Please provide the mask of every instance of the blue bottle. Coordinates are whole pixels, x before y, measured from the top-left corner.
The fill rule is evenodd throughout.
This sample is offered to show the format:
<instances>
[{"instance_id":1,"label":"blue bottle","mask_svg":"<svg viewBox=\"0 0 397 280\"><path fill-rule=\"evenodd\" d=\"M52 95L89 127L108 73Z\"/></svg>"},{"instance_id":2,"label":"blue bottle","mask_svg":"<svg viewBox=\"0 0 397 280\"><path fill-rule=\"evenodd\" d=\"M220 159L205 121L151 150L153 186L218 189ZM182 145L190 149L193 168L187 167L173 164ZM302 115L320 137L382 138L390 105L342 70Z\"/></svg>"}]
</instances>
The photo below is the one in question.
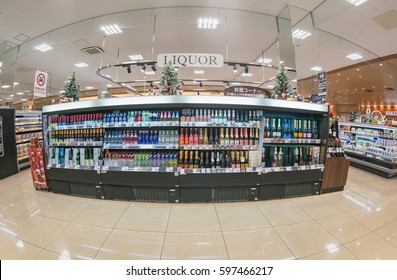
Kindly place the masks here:
<instances>
[{"instance_id":1,"label":"blue bottle","mask_svg":"<svg viewBox=\"0 0 397 280\"><path fill-rule=\"evenodd\" d=\"M145 144L150 144L149 137L149 133L147 130L145 133Z\"/></svg>"},{"instance_id":2,"label":"blue bottle","mask_svg":"<svg viewBox=\"0 0 397 280\"><path fill-rule=\"evenodd\" d=\"M138 134L138 144L142 144L142 131L139 131Z\"/></svg>"}]
</instances>

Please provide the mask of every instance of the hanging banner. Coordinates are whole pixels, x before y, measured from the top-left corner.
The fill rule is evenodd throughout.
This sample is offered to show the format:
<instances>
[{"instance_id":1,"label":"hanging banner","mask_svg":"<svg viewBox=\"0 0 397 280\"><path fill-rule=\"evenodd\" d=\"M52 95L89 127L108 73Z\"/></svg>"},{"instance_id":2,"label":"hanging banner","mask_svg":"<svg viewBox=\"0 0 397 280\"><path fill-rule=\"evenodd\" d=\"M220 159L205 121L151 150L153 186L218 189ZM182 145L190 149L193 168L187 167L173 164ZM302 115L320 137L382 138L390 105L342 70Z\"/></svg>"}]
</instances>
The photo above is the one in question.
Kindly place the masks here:
<instances>
[{"instance_id":1,"label":"hanging banner","mask_svg":"<svg viewBox=\"0 0 397 280\"><path fill-rule=\"evenodd\" d=\"M227 96L233 96L254 97L263 97L263 98L267 97L271 97L271 93L268 90L261 88L249 86L233 86L224 89L224 95Z\"/></svg>"},{"instance_id":2,"label":"hanging banner","mask_svg":"<svg viewBox=\"0 0 397 280\"><path fill-rule=\"evenodd\" d=\"M326 72L321 72L317 74L318 92L318 96L320 96L325 97L327 94L327 76Z\"/></svg>"},{"instance_id":3,"label":"hanging banner","mask_svg":"<svg viewBox=\"0 0 397 280\"><path fill-rule=\"evenodd\" d=\"M48 73L38 70L36 70L35 78L34 83L34 96L39 97L46 97L46 89L47 85Z\"/></svg>"},{"instance_id":4,"label":"hanging banner","mask_svg":"<svg viewBox=\"0 0 397 280\"><path fill-rule=\"evenodd\" d=\"M33 106L34 95L33 92L28 92L27 95L27 106L30 108L34 107Z\"/></svg>"},{"instance_id":5,"label":"hanging banner","mask_svg":"<svg viewBox=\"0 0 397 280\"><path fill-rule=\"evenodd\" d=\"M216 67L218 68L223 67L224 63L223 55L219 54L195 53L171 53L169 54L159 54L157 58L157 65L160 67L164 67L165 64L171 62L172 66L177 67Z\"/></svg>"}]
</instances>

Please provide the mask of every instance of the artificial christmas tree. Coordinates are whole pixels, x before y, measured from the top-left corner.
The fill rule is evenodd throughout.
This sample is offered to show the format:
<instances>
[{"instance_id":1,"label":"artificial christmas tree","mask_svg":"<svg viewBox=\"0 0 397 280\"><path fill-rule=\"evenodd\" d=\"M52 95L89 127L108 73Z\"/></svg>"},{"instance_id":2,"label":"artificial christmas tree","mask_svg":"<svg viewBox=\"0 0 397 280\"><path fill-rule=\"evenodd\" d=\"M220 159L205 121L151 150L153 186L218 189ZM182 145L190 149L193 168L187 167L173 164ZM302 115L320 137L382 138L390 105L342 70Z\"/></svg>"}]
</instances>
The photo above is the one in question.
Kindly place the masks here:
<instances>
[{"instance_id":1,"label":"artificial christmas tree","mask_svg":"<svg viewBox=\"0 0 397 280\"><path fill-rule=\"evenodd\" d=\"M61 100L64 102L69 102L78 101L79 99L80 89L80 85L77 83L75 75L75 72L73 72L72 77L68 79L68 80L65 84L64 88L64 92L61 97Z\"/></svg>"},{"instance_id":2,"label":"artificial christmas tree","mask_svg":"<svg viewBox=\"0 0 397 280\"><path fill-rule=\"evenodd\" d=\"M166 64L165 63L160 81L159 88L160 94L165 95L179 95L182 93L181 84L177 73L171 64L171 62L170 62Z\"/></svg>"},{"instance_id":3,"label":"artificial christmas tree","mask_svg":"<svg viewBox=\"0 0 397 280\"><path fill-rule=\"evenodd\" d=\"M287 72L282 64L278 71L276 77L272 95L273 98L280 98L285 99L290 96L293 92L293 89L289 80L289 78Z\"/></svg>"}]
</instances>

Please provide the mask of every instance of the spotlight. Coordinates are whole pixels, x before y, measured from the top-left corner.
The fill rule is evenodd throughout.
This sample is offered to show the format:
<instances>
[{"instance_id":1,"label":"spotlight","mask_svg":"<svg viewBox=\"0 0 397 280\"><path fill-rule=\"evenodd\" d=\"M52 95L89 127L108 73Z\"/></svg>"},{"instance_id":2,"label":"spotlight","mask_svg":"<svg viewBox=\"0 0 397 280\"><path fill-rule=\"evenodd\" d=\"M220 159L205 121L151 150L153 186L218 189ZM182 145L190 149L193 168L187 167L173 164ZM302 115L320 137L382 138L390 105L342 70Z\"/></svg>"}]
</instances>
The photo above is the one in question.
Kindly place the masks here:
<instances>
[{"instance_id":1,"label":"spotlight","mask_svg":"<svg viewBox=\"0 0 397 280\"><path fill-rule=\"evenodd\" d=\"M233 72L236 73L237 73L237 66L235 66L237 65L233 66Z\"/></svg>"},{"instance_id":2,"label":"spotlight","mask_svg":"<svg viewBox=\"0 0 397 280\"><path fill-rule=\"evenodd\" d=\"M247 75L249 73L249 69L248 66L245 66L245 71L244 71Z\"/></svg>"},{"instance_id":3,"label":"spotlight","mask_svg":"<svg viewBox=\"0 0 397 280\"><path fill-rule=\"evenodd\" d=\"M157 69L156 68L154 64L151 66L151 68L155 73Z\"/></svg>"},{"instance_id":4,"label":"spotlight","mask_svg":"<svg viewBox=\"0 0 397 280\"><path fill-rule=\"evenodd\" d=\"M127 69L127 73L130 74L131 72L131 66L128 66Z\"/></svg>"},{"instance_id":5,"label":"spotlight","mask_svg":"<svg viewBox=\"0 0 397 280\"><path fill-rule=\"evenodd\" d=\"M203 87L203 84L201 80L199 85L201 86L199 87Z\"/></svg>"},{"instance_id":6,"label":"spotlight","mask_svg":"<svg viewBox=\"0 0 397 280\"><path fill-rule=\"evenodd\" d=\"M144 66L143 64L141 71L144 72L145 72L146 68L146 63Z\"/></svg>"},{"instance_id":7,"label":"spotlight","mask_svg":"<svg viewBox=\"0 0 397 280\"><path fill-rule=\"evenodd\" d=\"M178 67L174 67L174 71L177 72L178 72L179 68Z\"/></svg>"}]
</instances>

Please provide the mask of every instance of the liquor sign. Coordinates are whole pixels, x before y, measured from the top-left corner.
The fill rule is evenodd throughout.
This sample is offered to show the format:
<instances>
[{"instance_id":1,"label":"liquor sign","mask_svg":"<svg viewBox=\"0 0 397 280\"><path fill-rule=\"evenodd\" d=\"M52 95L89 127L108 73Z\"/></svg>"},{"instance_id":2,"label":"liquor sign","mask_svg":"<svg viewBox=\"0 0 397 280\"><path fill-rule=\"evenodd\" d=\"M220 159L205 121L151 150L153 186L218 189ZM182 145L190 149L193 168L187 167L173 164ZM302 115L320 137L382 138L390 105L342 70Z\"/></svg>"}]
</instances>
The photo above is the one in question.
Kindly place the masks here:
<instances>
[{"instance_id":1,"label":"liquor sign","mask_svg":"<svg viewBox=\"0 0 397 280\"><path fill-rule=\"evenodd\" d=\"M48 73L43 71L37 70L36 71L34 83L34 96L41 97L46 97L46 89L47 85Z\"/></svg>"},{"instance_id":2,"label":"liquor sign","mask_svg":"<svg viewBox=\"0 0 397 280\"><path fill-rule=\"evenodd\" d=\"M324 96L320 96L317 94L311 94L309 95L311 103L323 103L325 102L325 98Z\"/></svg>"},{"instance_id":3,"label":"liquor sign","mask_svg":"<svg viewBox=\"0 0 397 280\"><path fill-rule=\"evenodd\" d=\"M327 94L327 76L326 72L321 72L317 74L318 92L318 96L326 96Z\"/></svg>"},{"instance_id":4,"label":"liquor sign","mask_svg":"<svg viewBox=\"0 0 397 280\"><path fill-rule=\"evenodd\" d=\"M232 86L234 87L225 88L224 91L224 95L227 96L233 96L254 97L261 97L263 98L267 97L271 97L271 94L268 90L261 88L249 86Z\"/></svg>"},{"instance_id":5,"label":"liquor sign","mask_svg":"<svg viewBox=\"0 0 397 280\"><path fill-rule=\"evenodd\" d=\"M390 116L397 117L397 111L386 111L385 114L386 116Z\"/></svg>"},{"instance_id":6,"label":"liquor sign","mask_svg":"<svg viewBox=\"0 0 397 280\"><path fill-rule=\"evenodd\" d=\"M219 54L195 53L171 53L169 54L159 54L157 58L157 65L160 67L164 67L165 64L171 62L172 66L181 67L207 67L218 68L223 67L224 63L223 55Z\"/></svg>"}]
</instances>

